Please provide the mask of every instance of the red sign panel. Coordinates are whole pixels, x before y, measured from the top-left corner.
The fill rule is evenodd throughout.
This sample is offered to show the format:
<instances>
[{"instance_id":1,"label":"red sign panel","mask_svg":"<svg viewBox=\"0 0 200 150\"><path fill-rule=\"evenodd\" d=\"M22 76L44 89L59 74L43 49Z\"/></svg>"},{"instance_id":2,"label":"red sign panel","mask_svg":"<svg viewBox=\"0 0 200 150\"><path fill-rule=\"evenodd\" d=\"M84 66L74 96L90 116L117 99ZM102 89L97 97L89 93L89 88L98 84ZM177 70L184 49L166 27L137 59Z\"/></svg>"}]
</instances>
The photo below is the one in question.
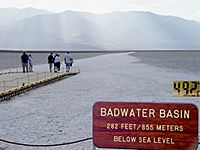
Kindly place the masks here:
<instances>
[{"instance_id":1,"label":"red sign panel","mask_svg":"<svg viewBox=\"0 0 200 150\"><path fill-rule=\"evenodd\" d=\"M148 149L157 149L162 150L166 149L173 150L193 150L197 149L198 145L198 110L196 106L192 104L163 103L140 103L118 102L97 102L93 107L93 142L95 146L103 148L125 148Z\"/></svg>"}]
</instances>

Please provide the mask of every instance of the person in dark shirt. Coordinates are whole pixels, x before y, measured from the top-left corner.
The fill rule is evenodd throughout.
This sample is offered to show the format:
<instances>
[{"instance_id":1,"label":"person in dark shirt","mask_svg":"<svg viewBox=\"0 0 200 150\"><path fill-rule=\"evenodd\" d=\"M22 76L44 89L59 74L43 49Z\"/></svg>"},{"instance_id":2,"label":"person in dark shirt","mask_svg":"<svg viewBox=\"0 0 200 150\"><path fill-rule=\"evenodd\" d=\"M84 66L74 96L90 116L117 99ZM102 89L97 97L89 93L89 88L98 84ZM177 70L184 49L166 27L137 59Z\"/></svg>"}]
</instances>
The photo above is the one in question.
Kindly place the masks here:
<instances>
[{"instance_id":1,"label":"person in dark shirt","mask_svg":"<svg viewBox=\"0 0 200 150\"><path fill-rule=\"evenodd\" d=\"M52 71L52 70L54 62L54 58L53 53L50 53L49 57L48 55L48 59L49 69L51 73Z\"/></svg>"},{"instance_id":2,"label":"person in dark shirt","mask_svg":"<svg viewBox=\"0 0 200 150\"><path fill-rule=\"evenodd\" d=\"M23 52L23 54L21 56L21 61L22 65L23 73L27 72L28 74L28 62L29 56L25 53L27 52Z\"/></svg>"}]
</instances>

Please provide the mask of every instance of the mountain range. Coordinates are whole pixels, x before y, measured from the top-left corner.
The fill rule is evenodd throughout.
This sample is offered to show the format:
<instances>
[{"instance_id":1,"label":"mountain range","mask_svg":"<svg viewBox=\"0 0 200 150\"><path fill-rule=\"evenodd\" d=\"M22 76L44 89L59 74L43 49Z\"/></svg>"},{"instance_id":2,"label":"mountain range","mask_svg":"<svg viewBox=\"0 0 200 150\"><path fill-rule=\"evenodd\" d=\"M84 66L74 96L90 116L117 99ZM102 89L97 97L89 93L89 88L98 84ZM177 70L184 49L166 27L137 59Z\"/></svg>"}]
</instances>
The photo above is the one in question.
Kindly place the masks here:
<instances>
[{"instance_id":1,"label":"mountain range","mask_svg":"<svg viewBox=\"0 0 200 150\"><path fill-rule=\"evenodd\" d=\"M90 50L122 50L145 49L200 49L200 25L198 22L173 16L164 16L149 12L135 11L123 12L119 11L101 14L96 14L87 12L67 11L59 13L54 13L42 10L31 8L20 9L14 8L0 8L0 49L51 49Z\"/></svg>"}]
</instances>

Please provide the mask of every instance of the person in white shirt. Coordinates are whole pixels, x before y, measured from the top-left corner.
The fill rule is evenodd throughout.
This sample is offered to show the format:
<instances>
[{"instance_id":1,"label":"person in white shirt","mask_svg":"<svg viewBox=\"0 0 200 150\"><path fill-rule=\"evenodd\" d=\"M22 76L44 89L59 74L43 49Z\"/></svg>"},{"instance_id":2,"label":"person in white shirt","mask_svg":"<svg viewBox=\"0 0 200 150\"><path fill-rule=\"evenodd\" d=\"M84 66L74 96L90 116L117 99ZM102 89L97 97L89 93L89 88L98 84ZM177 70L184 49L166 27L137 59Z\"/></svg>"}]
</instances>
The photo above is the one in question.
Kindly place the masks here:
<instances>
[{"instance_id":1,"label":"person in white shirt","mask_svg":"<svg viewBox=\"0 0 200 150\"><path fill-rule=\"evenodd\" d=\"M56 54L54 60L54 72L60 71L61 58L59 54Z\"/></svg>"},{"instance_id":2,"label":"person in white shirt","mask_svg":"<svg viewBox=\"0 0 200 150\"><path fill-rule=\"evenodd\" d=\"M66 65L66 72L69 72L70 70L70 65L71 67L73 62L74 63L73 59L70 53L68 52L67 52L64 58L64 62Z\"/></svg>"},{"instance_id":3,"label":"person in white shirt","mask_svg":"<svg viewBox=\"0 0 200 150\"><path fill-rule=\"evenodd\" d=\"M31 72L33 72L33 63L32 56L33 55L29 54L28 63L30 73Z\"/></svg>"}]
</instances>

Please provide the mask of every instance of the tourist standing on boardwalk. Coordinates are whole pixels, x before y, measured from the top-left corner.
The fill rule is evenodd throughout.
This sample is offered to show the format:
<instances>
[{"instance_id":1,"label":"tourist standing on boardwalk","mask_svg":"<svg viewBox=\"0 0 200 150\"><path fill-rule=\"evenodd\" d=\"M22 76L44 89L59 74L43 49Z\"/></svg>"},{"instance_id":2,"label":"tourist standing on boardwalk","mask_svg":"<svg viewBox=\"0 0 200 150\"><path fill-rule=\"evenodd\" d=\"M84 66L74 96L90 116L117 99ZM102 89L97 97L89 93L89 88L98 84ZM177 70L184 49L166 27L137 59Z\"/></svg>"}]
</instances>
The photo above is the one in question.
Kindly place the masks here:
<instances>
[{"instance_id":1,"label":"tourist standing on boardwalk","mask_svg":"<svg viewBox=\"0 0 200 150\"><path fill-rule=\"evenodd\" d=\"M23 54L21 56L21 61L22 65L23 73L28 72L28 62L29 56L25 53L27 52L23 52Z\"/></svg>"},{"instance_id":2,"label":"tourist standing on boardwalk","mask_svg":"<svg viewBox=\"0 0 200 150\"><path fill-rule=\"evenodd\" d=\"M53 53L50 53L49 57L48 55L48 60L49 68L50 72L52 72L53 64L54 64L54 60Z\"/></svg>"},{"instance_id":3,"label":"tourist standing on boardwalk","mask_svg":"<svg viewBox=\"0 0 200 150\"><path fill-rule=\"evenodd\" d=\"M32 72L33 72L33 66L32 55L30 53L29 56L28 63L29 67L29 71Z\"/></svg>"},{"instance_id":4,"label":"tourist standing on boardwalk","mask_svg":"<svg viewBox=\"0 0 200 150\"><path fill-rule=\"evenodd\" d=\"M66 72L69 72L70 70L70 65L71 67L73 62L74 63L73 59L70 53L68 52L67 52L64 58L64 61L66 65Z\"/></svg>"},{"instance_id":5,"label":"tourist standing on boardwalk","mask_svg":"<svg viewBox=\"0 0 200 150\"><path fill-rule=\"evenodd\" d=\"M55 55L54 66L54 72L60 71L61 58L59 54L57 54Z\"/></svg>"},{"instance_id":6,"label":"tourist standing on boardwalk","mask_svg":"<svg viewBox=\"0 0 200 150\"><path fill-rule=\"evenodd\" d=\"M55 61L55 59L57 55L57 53L53 56L54 60L54 72L57 72L57 67Z\"/></svg>"}]
</instances>

